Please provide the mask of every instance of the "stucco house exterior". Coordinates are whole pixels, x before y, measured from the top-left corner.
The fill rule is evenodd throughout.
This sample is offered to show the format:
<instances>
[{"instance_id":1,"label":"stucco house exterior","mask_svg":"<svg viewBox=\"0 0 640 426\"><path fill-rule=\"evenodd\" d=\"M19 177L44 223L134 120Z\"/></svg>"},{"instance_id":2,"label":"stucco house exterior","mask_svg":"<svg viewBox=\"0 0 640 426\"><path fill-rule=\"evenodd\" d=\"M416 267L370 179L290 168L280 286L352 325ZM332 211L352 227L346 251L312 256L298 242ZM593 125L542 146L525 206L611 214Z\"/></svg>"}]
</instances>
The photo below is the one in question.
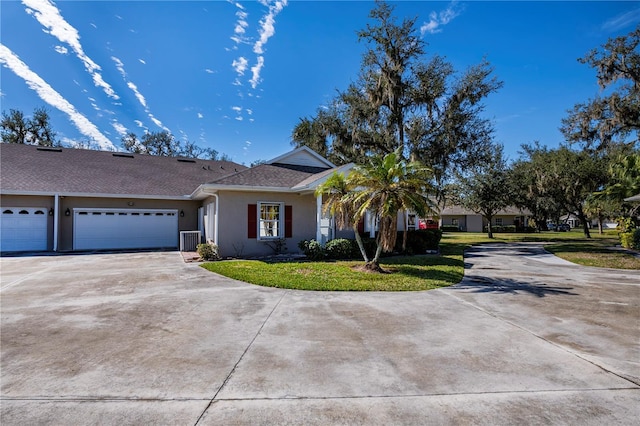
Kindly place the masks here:
<instances>
[{"instance_id":1,"label":"stucco house exterior","mask_svg":"<svg viewBox=\"0 0 640 426\"><path fill-rule=\"evenodd\" d=\"M69 251L162 248L179 248L183 232L200 233L199 240L217 243L223 256L249 256L273 253L271 243L285 238L288 250L296 251L299 240L314 238L325 241L336 236L331 220L322 216L321 201L314 194L315 187L335 171L347 171L351 166L337 167L310 149L302 147L253 168L230 162L63 148L52 148L13 144L0 144L0 251L4 253L26 251Z\"/></svg>"},{"instance_id":2,"label":"stucco house exterior","mask_svg":"<svg viewBox=\"0 0 640 426\"><path fill-rule=\"evenodd\" d=\"M440 226L457 226L460 231L469 232L483 232L488 223L483 216L468 209L458 206L446 206L440 213ZM515 207L509 207L500 211L494 216L492 225L497 226L516 226L517 228L527 226L531 213L525 210L522 210Z\"/></svg>"}]
</instances>

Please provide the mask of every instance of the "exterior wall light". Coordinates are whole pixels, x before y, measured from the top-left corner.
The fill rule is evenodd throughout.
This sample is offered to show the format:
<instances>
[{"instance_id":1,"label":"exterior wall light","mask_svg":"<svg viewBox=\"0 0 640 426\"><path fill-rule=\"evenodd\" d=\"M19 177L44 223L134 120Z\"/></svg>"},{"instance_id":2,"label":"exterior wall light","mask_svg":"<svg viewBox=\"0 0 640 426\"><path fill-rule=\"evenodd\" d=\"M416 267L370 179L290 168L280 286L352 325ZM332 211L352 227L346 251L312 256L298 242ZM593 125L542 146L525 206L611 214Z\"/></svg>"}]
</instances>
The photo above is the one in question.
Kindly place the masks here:
<instances>
[{"instance_id":1,"label":"exterior wall light","mask_svg":"<svg viewBox=\"0 0 640 426\"><path fill-rule=\"evenodd\" d=\"M182 209L180 212L180 217L184 217L185 215L184 211Z\"/></svg>"},{"instance_id":2,"label":"exterior wall light","mask_svg":"<svg viewBox=\"0 0 640 426\"><path fill-rule=\"evenodd\" d=\"M71 214L70 210L68 207L65 211L65 216L70 216Z\"/></svg>"},{"instance_id":3,"label":"exterior wall light","mask_svg":"<svg viewBox=\"0 0 640 426\"><path fill-rule=\"evenodd\" d=\"M49 216L53 216L54 214L54 209L52 208L50 208L49 212Z\"/></svg>"}]
</instances>

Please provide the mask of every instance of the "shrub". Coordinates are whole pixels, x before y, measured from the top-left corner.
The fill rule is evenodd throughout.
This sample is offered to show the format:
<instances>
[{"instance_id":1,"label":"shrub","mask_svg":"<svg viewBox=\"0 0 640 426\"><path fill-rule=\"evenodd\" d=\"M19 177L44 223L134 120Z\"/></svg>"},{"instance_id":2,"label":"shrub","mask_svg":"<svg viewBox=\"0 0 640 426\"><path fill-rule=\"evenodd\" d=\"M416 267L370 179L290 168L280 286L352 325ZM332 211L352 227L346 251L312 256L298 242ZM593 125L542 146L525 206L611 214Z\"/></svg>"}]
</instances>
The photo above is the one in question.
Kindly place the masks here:
<instances>
[{"instance_id":1,"label":"shrub","mask_svg":"<svg viewBox=\"0 0 640 426\"><path fill-rule=\"evenodd\" d=\"M620 233L620 238L622 247L630 249L640 249L640 228L636 228L631 232Z\"/></svg>"},{"instance_id":2,"label":"shrub","mask_svg":"<svg viewBox=\"0 0 640 426\"><path fill-rule=\"evenodd\" d=\"M202 259L208 261L212 261L219 260L220 258L218 247L216 244L210 243L206 243L202 244L198 244L196 248L197 252Z\"/></svg>"},{"instance_id":3,"label":"shrub","mask_svg":"<svg viewBox=\"0 0 640 426\"><path fill-rule=\"evenodd\" d=\"M303 253L311 260L319 260L324 259L325 255L324 251L321 245L317 241L312 239L313 240L303 240L298 243L298 246Z\"/></svg>"},{"instance_id":4,"label":"shrub","mask_svg":"<svg viewBox=\"0 0 640 426\"><path fill-rule=\"evenodd\" d=\"M327 257L331 259L346 259L353 258L353 244L351 240L345 239L335 239L327 242L324 249ZM357 249L357 242L356 247Z\"/></svg>"},{"instance_id":5,"label":"shrub","mask_svg":"<svg viewBox=\"0 0 640 426\"><path fill-rule=\"evenodd\" d=\"M460 232L461 230L459 226L457 225L442 225L440 229L444 232Z\"/></svg>"},{"instance_id":6,"label":"shrub","mask_svg":"<svg viewBox=\"0 0 640 426\"><path fill-rule=\"evenodd\" d=\"M497 233L515 233L516 231L516 226L514 225L501 225L503 226L496 225L492 225L492 232ZM488 226L484 226L484 232L488 232Z\"/></svg>"}]
</instances>

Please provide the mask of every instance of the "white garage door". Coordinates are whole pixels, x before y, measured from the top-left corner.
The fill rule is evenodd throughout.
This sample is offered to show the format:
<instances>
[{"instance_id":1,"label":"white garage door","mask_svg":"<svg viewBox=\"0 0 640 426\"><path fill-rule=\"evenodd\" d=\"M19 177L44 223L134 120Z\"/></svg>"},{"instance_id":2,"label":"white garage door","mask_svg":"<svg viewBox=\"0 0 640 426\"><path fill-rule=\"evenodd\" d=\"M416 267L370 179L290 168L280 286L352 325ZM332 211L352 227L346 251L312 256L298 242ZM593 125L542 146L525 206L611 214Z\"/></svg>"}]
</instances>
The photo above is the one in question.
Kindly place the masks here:
<instances>
[{"instance_id":1,"label":"white garage door","mask_svg":"<svg viewBox=\"0 0 640 426\"><path fill-rule=\"evenodd\" d=\"M74 209L74 250L109 249L168 248L178 247L178 216L176 210L141 209Z\"/></svg>"},{"instance_id":2,"label":"white garage door","mask_svg":"<svg viewBox=\"0 0 640 426\"><path fill-rule=\"evenodd\" d=\"M0 251L6 252L23 251L43 251L47 250L47 238L48 210L44 208L2 207L0 218Z\"/></svg>"}]
</instances>

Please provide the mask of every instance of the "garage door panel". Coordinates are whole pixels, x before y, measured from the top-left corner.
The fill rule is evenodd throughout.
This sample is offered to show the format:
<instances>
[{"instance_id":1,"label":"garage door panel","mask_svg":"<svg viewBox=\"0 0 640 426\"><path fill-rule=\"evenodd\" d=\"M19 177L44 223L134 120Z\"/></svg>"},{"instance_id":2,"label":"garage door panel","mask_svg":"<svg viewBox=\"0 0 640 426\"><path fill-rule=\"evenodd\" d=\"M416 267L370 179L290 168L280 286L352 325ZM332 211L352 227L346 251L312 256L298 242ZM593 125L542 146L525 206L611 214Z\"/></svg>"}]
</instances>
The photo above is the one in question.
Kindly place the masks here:
<instances>
[{"instance_id":1,"label":"garage door panel","mask_svg":"<svg viewBox=\"0 0 640 426\"><path fill-rule=\"evenodd\" d=\"M125 249L178 247L178 219L176 211L159 210L97 211L84 211L80 210L74 212L74 249L78 250L97 249Z\"/></svg>"},{"instance_id":2,"label":"garage door panel","mask_svg":"<svg viewBox=\"0 0 640 426\"><path fill-rule=\"evenodd\" d=\"M47 208L2 207L0 217L0 251L6 252L23 251L45 251L48 247L48 221Z\"/></svg>"}]
</instances>

